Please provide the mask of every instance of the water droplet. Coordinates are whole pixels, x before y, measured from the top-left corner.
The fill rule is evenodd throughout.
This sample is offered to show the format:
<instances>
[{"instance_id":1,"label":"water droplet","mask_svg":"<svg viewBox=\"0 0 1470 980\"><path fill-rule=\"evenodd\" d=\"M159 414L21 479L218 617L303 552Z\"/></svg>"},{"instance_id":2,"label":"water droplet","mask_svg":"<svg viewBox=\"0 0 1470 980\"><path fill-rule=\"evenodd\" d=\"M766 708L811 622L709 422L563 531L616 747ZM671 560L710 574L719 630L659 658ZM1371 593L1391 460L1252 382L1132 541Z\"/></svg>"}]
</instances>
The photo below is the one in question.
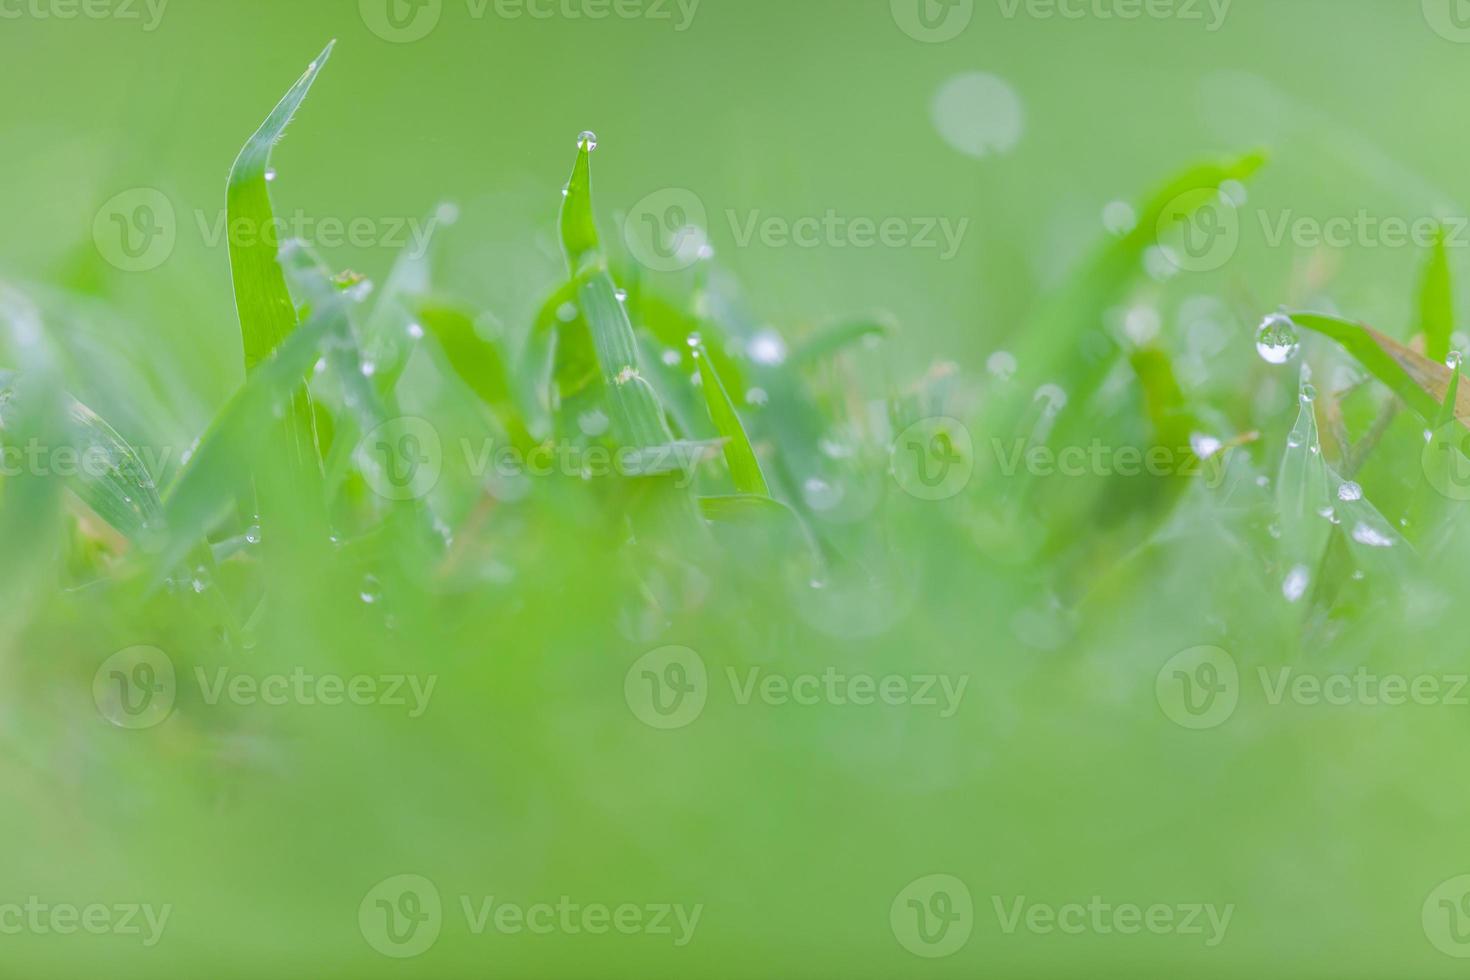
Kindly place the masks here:
<instances>
[{"instance_id":1,"label":"water droplet","mask_svg":"<svg viewBox=\"0 0 1470 980\"><path fill-rule=\"evenodd\" d=\"M359 593L361 601L366 604L374 604L381 600L382 595L381 586L378 580L373 575L366 575Z\"/></svg>"},{"instance_id":2,"label":"water droplet","mask_svg":"<svg viewBox=\"0 0 1470 980\"><path fill-rule=\"evenodd\" d=\"M1108 203L1103 209L1102 218L1104 226L1110 233L1121 236L1133 230L1137 223L1137 217L1134 208L1127 202L1119 200Z\"/></svg>"},{"instance_id":3,"label":"water droplet","mask_svg":"<svg viewBox=\"0 0 1470 980\"><path fill-rule=\"evenodd\" d=\"M1460 351L1456 350L1451 350L1446 358L1446 366L1451 370L1457 370L1461 365L1463 357Z\"/></svg>"},{"instance_id":4,"label":"water droplet","mask_svg":"<svg viewBox=\"0 0 1470 980\"><path fill-rule=\"evenodd\" d=\"M208 589L211 583L210 573L203 565L196 567L191 579L190 588L196 593L202 593Z\"/></svg>"},{"instance_id":5,"label":"water droplet","mask_svg":"<svg viewBox=\"0 0 1470 980\"><path fill-rule=\"evenodd\" d=\"M1300 393L1301 402L1309 404L1315 401L1317 394L1315 387L1309 383L1304 383L1301 388Z\"/></svg>"},{"instance_id":6,"label":"water droplet","mask_svg":"<svg viewBox=\"0 0 1470 980\"><path fill-rule=\"evenodd\" d=\"M328 366L326 358L322 357L316 361L313 369L315 374L321 374L325 372Z\"/></svg>"},{"instance_id":7,"label":"water droplet","mask_svg":"<svg viewBox=\"0 0 1470 980\"><path fill-rule=\"evenodd\" d=\"M577 145L579 149L584 148L590 152L596 150L598 146L598 139L596 133L590 130L579 133L577 140Z\"/></svg>"},{"instance_id":8,"label":"water droplet","mask_svg":"<svg viewBox=\"0 0 1470 980\"><path fill-rule=\"evenodd\" d=\"M1392 547L1394 543L1393 539L1364 522L1359 522L1352 531L1352 537L1354 541L1371 547L1380 548Z\"/></svg>"},{"instance_id":9,"label":"water droplet","mask_svg":"<svg viewBox=\"0 0 1470 980\"><path fill-rule=\"evenodd\" d=\"M691 332L686 339L686 344L690 349L697 350L702 342L701 335L697 332Z\"/></svg>"},{"instance_id":10,"label":"water droplet","mask_svg":"<svg viewBox=\"0 0 1470 980\"><path fill-rule=\"evenodd\" d=\"M1008 380L1013 377L1018 368L1018 362L1014 355L1004 350L992 353L987 360L986 366L989 373L1000 380Z\"/></svg>"},{"instance_id":11,"label":"water droplet","mask_svg":"<svg viewBox=\"0 0 1470 980\"><path fill-rule=\"evenodd\" d=\"M410 322L407 327L407 332L410 337L416 340L422 339L425 333L423 326L416 322Z\"/></svg>"},{"instance_id":12,"label":"water droplet","mask_svg":"<svg viewBox=\"0 0 1470 980\"><path fill-rule=\"evenodd\" d=\"M1361 500L1363 496L1363 492L1361 486L1355 482L1349 481L1339 486L1337 493L1339 500L1350 502Z\"/></svg>"},{"instance_id":13,"label":"water droplet","mask_svg":"<svg viewBox=\"0 0 1470 980\"><path fill-rule=\"evenodd\" d=\"M767 404L769 400L768 394L763 388L757 387L753 387L746 393L746 400L749 405L756 406L763 406Z\"/></svg>"},{"instance_id":14,"label":"water droplet","mask_svg":"<svg viewBox=\"0 0 1470 980\"><path fill-rule=\"evenodd\" d=\"M361 373L366 377L371 377L375 375L376 369L375 362L364 360L360 366Z\"/></svg>"},{"instance_id":15,"label":"water droplet","mask_svg":"<svg viewBox=\"0 0 1470 980\"><path fill-rule=\"evenodd\" d=\"M274 182L277 178L277 172L275 168L267 168L264 175L266 182Z\"/></svg>"},{"instance_id":16,"label":"water droplet","mask_svg":"<svg viewBox=\"0 0 1470 980\"><path fill-rule=\"evenodd\" d=\"M981 158L1010 151L1020 140L1024 126L1024 112L1021 100L1013 87L1000 77L982 72L968 72L949 79L938 90L931 106L932 120L942 139L955 150L972 157Z\"/></svg>"},{"instance_id":17,"label":"water droplet","mask_svg":"<svg viewBox=\"0 0 1470 980\"><path fill-rule=\"evenodd\" d=\"M559 306L556 312L557 319L561 322L565 323L569 323L575 320L578 315L578 308L573 302L565 302Z\"/></svg>"},{"instance_id":18,"label":"water droplet","mask_svg":"<svg viewBox=\"0 0 1470 980\"><path fill-rule=\"evenodd\" d=\"M244 537L249 544L258 544L261 540L261 529L258 518L246 529Z\"/></svg>"},{"instance_id":19,"label":"water droplet","mask_svg":"<svg viewBox=\"0 0 1470 980\"><path fill-rule=\"evenodd\" d=\"M623 289L618 289L614 291L616 297L619 302L626 302L629 293Z\"/></svg>"},{"instance_id":20,"label":"water droplet","mask_svg":"<svg viewBox=\"0 0 1470 980\"><path fill-rule=\"evenodd\" d=\"M1147 305L1131 308L1124 316L1123 329L1126 336L1137 346L1145 346L1156 338L1161 328L1161 320L1157 311Z\"/></svg>"},{"instance_id":21,"label":"water droplet","mask_svg":"<svg viewBox=\"0 0 1470 980\"><path fill-rule=\"evenodd\" d=\"M825 511L833 509L839 505L843 495L840 488L819 477L814 476L807 479L803 485L803 496L808 506L817 511Z\"/></svg>"},{"instance_id":22,"label":"water droplet","mask_svg":"<svg viewBox=\"0 0 1470 980\"><path fill-rule=\"evenodd\" d=\"M1191 449L1199 460L1208 460L1220 451L1223 447L1222 441L1214 436L1204 433L1195 432L1190 435L1189 440Z\"/></svg>"},{"instance_id":23,"label":"water droplet","mask_svg":"<svg viewBox=\"0 0 1470 980\"><path fill-rule=\"evenodd\" d=\"M787 352L784 340L774 331L767 329L760 332L750 341L748 352L751 359L758 363L766 365L776 365L781 363L785 360Z\"/></svg>"},{"instance_id":24,"label":"water droplet","mask_svg":"<svg viewBox=\"0 0 1470 980\"><path fill-rule=\"evenodd\" d=\"M1280 365L1290 360L1300 350L1300 342L1294 323L1283 314L1273 314L1265 318L1258 330L1256 340L1256 348L1261 358L1271 364Z\"/></svg>"},{"instance_id":25,"label":"water droplet","mask_svg":"<svg viewBox=\"0 0 1470 980\"><path fill-rule=\"evenodd\" d=\"M1283 581L1282 588L1283 596L1290 602L1296 602L1302 598L1310 582L1310 572L1304 565L1297 565L1290 570Z\"/></svg>"}]
</instances>

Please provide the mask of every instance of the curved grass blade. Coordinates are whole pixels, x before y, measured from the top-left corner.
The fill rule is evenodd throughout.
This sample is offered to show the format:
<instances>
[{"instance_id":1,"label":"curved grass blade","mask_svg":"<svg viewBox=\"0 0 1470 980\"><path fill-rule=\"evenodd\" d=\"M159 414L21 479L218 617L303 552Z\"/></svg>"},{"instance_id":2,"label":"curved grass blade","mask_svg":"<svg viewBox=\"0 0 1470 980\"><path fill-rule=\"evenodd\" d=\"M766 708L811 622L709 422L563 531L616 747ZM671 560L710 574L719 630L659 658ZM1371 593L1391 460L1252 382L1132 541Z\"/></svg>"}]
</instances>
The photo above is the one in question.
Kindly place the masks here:
<instances>
[{"instance_id":1,"label":"curved grass blade","mask_svg":"<svg viewBox=\"0 0 1470 980\"><path fill-rule=\"evenodd\" d=\"M274 216L269 190L269 160L271 151L306 96L332 52L334 41L319 55L243 147L230 172L227 194L227 226L254 229L254 235L229 235L229 251L234 294L241 327L246 373L260 365L297 327L297 315L278 256ZM293 398L289 439L296 463L320 467L310 396L303 387Z\"/></svg>"},{"instance_id":2,"label":"curved grass blade","mask_svg":"<svg viewBox=\"0 0 1470 980\"><path fill-rule=\"evenodd\" d=\"M719 434L724 440L724 455L737 490L740 494L770 497L770 489L747 433L716 369L702 343L695 338L690 338L698 368L705 399L712 419Z\"/></svg>"}]
</instances>

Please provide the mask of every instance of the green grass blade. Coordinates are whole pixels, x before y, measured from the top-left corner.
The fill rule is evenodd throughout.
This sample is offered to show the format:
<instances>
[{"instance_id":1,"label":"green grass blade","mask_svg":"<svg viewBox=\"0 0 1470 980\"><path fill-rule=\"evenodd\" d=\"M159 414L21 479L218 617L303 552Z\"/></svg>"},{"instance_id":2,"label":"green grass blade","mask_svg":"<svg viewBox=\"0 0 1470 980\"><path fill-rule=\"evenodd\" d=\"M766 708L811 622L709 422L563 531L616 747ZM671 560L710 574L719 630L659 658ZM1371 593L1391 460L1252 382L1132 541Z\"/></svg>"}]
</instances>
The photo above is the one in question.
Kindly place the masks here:
<instances>
[{"instance_id":1,"label":"green grass blade","mask_svg":"<svg viewBox=\"0 0 1470 980\"><path fill-rule=\"evenodd\" d=\"M1425 355L1432 360L1441 361L1449 354L1454 319L1450 270L1445 245L1445 228L1440 225L1422 276L1418 307L1420 325L1425 337Z\"/></svg>"},{"instance_id":2,"label":"green grass blade","mask_svg":"<svg viewBox=\"0 0 1470 980\"><path fill-rule=\"evenodd\" d=\"M219 413L188 463L163 500L168 542L157 563L163 572L171 568L204 538L215 520L250 486L252 460L257 457L276 414L290 402L329 336L344 329L346 313L340 302L324 305L265 360Z\"/></svg>"},{"instance_id":3,"label":"green grass blade","mask_svg":"<svg viewBox=\"0 0 1470 980\"><path fill-rule=\"evenodd\" d=\"M254 235L228 235L231 270L247 374L264 361L297 327L297 316L278 257L279 242L269 230L276 228L269 190L269 156L332 53L333 42L320 54L243 147L230 172L227 194L227 226L253 229ZM314 419L309 396L304 387L293 398L289 438L297 464L319 466Z\"/></svg>"},{"instance_id":4,"label":"green grass blade","mask_svg":"<svg viewBox=\"0 0 1470 980\"><path fill-rule=\"evenodd\" d=\"M73 399L69 399L68 417L81 462L70 486L74 493L101 518L131 541L138 541L148 532L160 530L162 523L162 505L156 488L155 477L150 474L136 450L107 422L86 406Z\"/></svg>"},{"instance_id":5,"label":"green grass blade","mask_svg":"<svg viewBox=\"0 0 1470 980\"><path fill-rule=\"evenodd\" d=\"M592 206L590 172L590 146L583 141L579 148L573 171L566 187L563 205L560 214L560 233L571 276L575 278L587 262L600 261L599 242Z\"/></svg>"},{"instance_id":6,"label":"green grass blade","mask_svg":"<svg viewBox=\"0 0 1470 980\"><path fill-rule=\"evenodd\" d=\"M770 489L752 445L733 403L702 342L691 339L706 402L715 427L724 440L724 455L737 490L741 494L770 497Z\"/></svg>"},{"instance_id":7,"label":"green grass blade","mask_svg":"<svg viewBox=\"0 0 1470 980\"><path fill-rule=\"evenodd\" d=\"M1369 327L1333 316L1300 311L1285 314L1297 325L1321 334L1337 342L1377 379L1386 385L1426 421L1434 419L1449 386L1450 373L1443 363L1434 362ZM1457 414L1461 417L1470 416L1470 405L1462 405Z\"/></svg>"},{"instance_id":8,"label":"green grass blade","mask_svg":"<svg viewBox=\"0 0 1470 980\"><path fill-rule=\"evenodd\" d=\"M563 204L560 221L563 246L575 286L577 302L588 327L601 372L615 437L625 446L650 447L668 443L673 439L653 389L641 373L634 331L599 250L591 197L589 147L585 142L580 146Z\"/></svg>"},{"instance_id":9,"label":"green grass blade","mask_svg":"<svg viewBox=\"0 0 1470 980\"><path fill-rule=\"evenodd\" d=\"M494 414L506 431L513 446L523 451L535 445L515 397L510 375L499 347L480 336L471 318L460 310L445 305L431 304L420 307L419 317L427 332L436 342L450 369Z\"/></svg>"}]
</instances>

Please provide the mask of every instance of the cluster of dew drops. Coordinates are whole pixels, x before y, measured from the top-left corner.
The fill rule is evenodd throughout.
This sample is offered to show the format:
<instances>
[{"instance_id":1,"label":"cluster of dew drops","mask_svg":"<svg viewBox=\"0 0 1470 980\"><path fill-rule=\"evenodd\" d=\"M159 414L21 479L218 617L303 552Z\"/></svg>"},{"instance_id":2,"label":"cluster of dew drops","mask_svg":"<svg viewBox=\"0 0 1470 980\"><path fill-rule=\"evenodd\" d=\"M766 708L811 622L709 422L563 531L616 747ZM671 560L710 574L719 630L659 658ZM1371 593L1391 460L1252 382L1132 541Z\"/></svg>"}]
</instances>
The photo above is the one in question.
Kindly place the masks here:
<instances>
[{"instance_id":1,"label":"cluster of dew drops","mask_svg":"<svg viewBox=\"0 0 1470 980\"><path fill-rule=\"evenodd\" d=\"M1271 365L1283 365L1295 357L1301 347L1296 325L1285 313L1274 313L1266 317L1258 329L1256 337L1256 349L1261 358ZM1288 601L1296 601L1304 594L1310 574L1304 566L1297 566L1289 571L1281 588ZM1359 522L1352 532L1353 540L1372 547L1392 547L1393 539L1365 522ZM1340 484L1336 494L1339 501L1352 504L1363 499L1363 492L1359 483L1349 480ZM1459 350L1451 350L1444 361L1450 371L1459 371L1463 358ZM1303 382L1300 397L1304 407L1315 401L1316 389L1309 383ZM1327 507L1318 513L1337 524L1338 520L1333 507ZM1288 441L1289 448L1300 448L1300 442L1293 435ZM1320 452L1319 446L1313 445L1307 448L1314 453ZM1362 578L1363 572L1354 572L1354 578ZM1425 432L1426 441L1432 438L1432 433ZM1273 527L1273 535L1279 535L1279 529Z\"/></svg>"}]
</instances>

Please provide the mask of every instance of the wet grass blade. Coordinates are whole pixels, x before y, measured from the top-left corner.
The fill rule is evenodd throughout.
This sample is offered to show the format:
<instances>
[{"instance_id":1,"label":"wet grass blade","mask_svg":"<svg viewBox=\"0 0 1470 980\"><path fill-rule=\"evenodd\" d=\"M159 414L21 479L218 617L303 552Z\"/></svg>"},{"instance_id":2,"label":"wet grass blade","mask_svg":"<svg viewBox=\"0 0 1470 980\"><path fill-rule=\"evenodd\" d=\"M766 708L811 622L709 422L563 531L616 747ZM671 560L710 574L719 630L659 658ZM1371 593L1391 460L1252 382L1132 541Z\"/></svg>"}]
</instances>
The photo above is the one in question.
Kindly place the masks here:
<instances>
[{"instance_id":1,"label":"wet grass blade","mask_svg":"<svg viewBox=\"0 0 1470 980\"><path fill-rule=\"evenodd\" d=\"M641 373L634 331L600 252L592 209L589 144L581 143L561 211L562 242L575 287L577 303L587 324L600 367L614 433L622 444L635 447L651 447L669 443L672 439L654 390Z\"/></svg>"},{"instance_id":2,"label":"wet grass blade","mask_svg":"<svg viewBox=\"0 0 1470 980\"><path fill-rule=\"evenodd\" d=\"M329 44L245 144L230 171L227 195L227 227L252 229L252 235L228 235L232 278L247 374L263 362L297 327L297 315L278 256L274 216L269 190L269 156L329 58L333 45ZM289 438L297 464L320 465L310 399L304 388L293 397Z\"/></svg>"},{"instance_id":3,"label":"wet grass blade","mask_svg":"<svg viewBox=\"0 0 1470 980\"><path fill-rule=\"evenodd\" d=\"M770 489L750 440L718 372L701 342L691 340L705 398L712 419L719 434L725 440L723 452L737 490L740 494L770 497Z\"/></svg>"},{"instance_id":4,"label":"wet grass blade","mask_svg":"<svg viewBox=\"0 0 1470 980\"><path fill-rule=\"evenodd\" d=\"M162 507L155 481L137 452L109 423L83 404L69 398L68 416L80 462L77 474L69 483L73 492L100 517L129 540L138 542L147 532L161 529Z\"/></svg>"}]
</instances>

